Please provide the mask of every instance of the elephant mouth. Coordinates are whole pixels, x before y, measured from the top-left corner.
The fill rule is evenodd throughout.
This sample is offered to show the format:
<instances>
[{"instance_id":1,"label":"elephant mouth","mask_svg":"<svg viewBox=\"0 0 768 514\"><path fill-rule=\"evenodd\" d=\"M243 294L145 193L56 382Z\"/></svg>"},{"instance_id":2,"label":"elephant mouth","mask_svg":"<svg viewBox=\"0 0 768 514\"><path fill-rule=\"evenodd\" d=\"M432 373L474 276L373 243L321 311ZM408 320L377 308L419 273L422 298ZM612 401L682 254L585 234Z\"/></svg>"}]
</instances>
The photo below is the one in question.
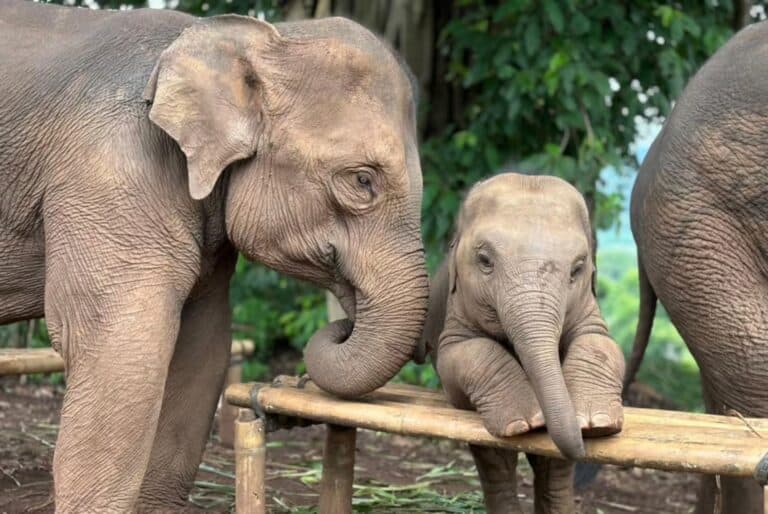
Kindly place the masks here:
<instances>
[{"instance_id":1,"label":"elephant mouth","mask_svg":"<svg viewBox=\"0 0 768 514\"><path fill-rule=\"evenodd\" d=\"M337 298L348 319L353 322L355 321L357 302L356 304L357 297L356 290L352 284L347 280L340 280L333 285L330 289L331 293Z\"/></svg>"}]
</instances>

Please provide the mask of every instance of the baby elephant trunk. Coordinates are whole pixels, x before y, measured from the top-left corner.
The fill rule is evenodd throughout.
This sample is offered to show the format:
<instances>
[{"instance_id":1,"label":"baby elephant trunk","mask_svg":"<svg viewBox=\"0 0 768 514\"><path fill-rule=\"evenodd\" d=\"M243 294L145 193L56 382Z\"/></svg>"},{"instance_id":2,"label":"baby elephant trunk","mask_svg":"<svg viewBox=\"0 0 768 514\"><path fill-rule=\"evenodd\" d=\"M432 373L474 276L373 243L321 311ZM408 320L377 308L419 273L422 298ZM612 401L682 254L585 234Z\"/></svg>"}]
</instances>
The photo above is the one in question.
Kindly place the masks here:
<instances>
[{"instance_id":1,"label":"baby elephant trunk","mask_svg":"<svg viewBox=\"0 0 768 514\"><path fill-rule=\"evenodd\" d=\"M585 453L581 432L565 382L560 361L559 344L564 315L564 300L560 295L537 291L532 291L513 296L514 300L506 305L504 313L500 313L506 334L512 344L531 383L543 412L548 432L556 445L564 456L571 459L583 457Z\"/></svg>"}]
</instances>

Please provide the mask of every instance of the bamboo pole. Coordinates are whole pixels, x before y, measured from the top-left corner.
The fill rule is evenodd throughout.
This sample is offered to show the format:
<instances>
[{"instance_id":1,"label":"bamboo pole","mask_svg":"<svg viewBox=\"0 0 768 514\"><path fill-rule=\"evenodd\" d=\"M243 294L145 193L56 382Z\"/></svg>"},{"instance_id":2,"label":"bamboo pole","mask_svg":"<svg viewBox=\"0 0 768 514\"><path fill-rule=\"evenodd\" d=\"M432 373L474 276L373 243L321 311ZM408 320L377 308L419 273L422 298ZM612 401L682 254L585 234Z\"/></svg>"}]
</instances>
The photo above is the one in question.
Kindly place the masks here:
<instances>
[{"instance_id":1,"label":"bamboo pole","mask_svg":"<svg viewBox=\"0 0 768 514\"><path fill-rule=\"evenodd\" d=\"M397 404L410 403L418 405L431 405L437 407L443 407L453 409L442 392L437 390L432 390L404 384L389 384L386 386L361 397L361 400L374 400L379 403L384 402L391 402ZM298 387L300 383L300 378L295 376L290 376L280 375L273 380L272 384L275 385L293 387ZM300 387L315 392L323 392L320 388L311 381L305 381Z\"/></svg>"},{"instance_id":2,"label":"bamboo pole","mask_svg":"<svg viewBox=\"0 0 768 514\"><path fill-rule=\"evenodd\" d=\"M327 425L323 459L323 466L319 507L319 514L352 514L352 501L356 439L356 428L330 424Z\"/></svg>"},{"instance_id":3,"label":"bamboo pole","mask_svg":"<svg viewBox=\"0 0 768 514\"><path fill-rule=\"evenodd\" d=\"M765 452L765 440L768 436L765 420L746 418L751 428L740 419L731 417L625 407L624 412L624 430L618 435L585 440L586 454L585 461L644 467L672 471L750 477ZM267 413L301 417L315 421L408 435L439 437L486 446L512 449L552 457L563 458L545 431L538 431L504 439L491 436L484 427L478 413L451 408L447 403L438 404L430 394L422 402L412 394L410 402L392 402L391 386L386 386L358 401L342 400L327 394L310 385L301 389L282 383L278 388L261 384L256 396L259 403ZM235 405L250 406L252 384L238 384L227 389L226 399ZM397 387L398 394L402 394L403 388Z\"/></svg>"},{"instance_id":4,"label":"bamboo pole","mask_svg":"<svg viewBox=\"0 0 768 514\"><path fill-rule=\"evenodd\" d=\"M227 448L233 448L234 444L234 424L238 414L238 407L229 404L224 397L224 392L227 386L242 382L242 364L244 357L253 354L255 347L254 342L250 340L234 340L231 347L230 364L226 375L224 389L221 394L220 405L220 409L218 421L218 431L221 445Z\"/></svg>"},{"instance_id":5,"label":"bamboo pole","mask_svg":"<svg viewBox=\"0 0 768 514\"><path fill-rule=\"evenodd\" d=\"M754 428L763 438L768 438L768 419L754 418L745 418L746 422L736 416L723 416L677 411L669 411L658 409L643 409L624 407L625 412L631 412L634 420L640 422L644 425L659 425L661 429L669 426L710 428L726 430L731 436L740 438L747 432L751 432L750 427ZM390 402L394 404L412 403L418 406L427 406L442 407L451 411L455 410L448 401L442 391L404 384L389 384L362 397L361 401L370 401L378 404ZM296 387L299 383L299 377L282 375L277 377L273 383L281 386ZM323 391L312 382L308 382L302 386L308 390L315 392Z\"/></svg>"},{"instance_id":6,"label":"bamboo pole","mask_svg":"<svg viewBox=\"0 0 768 514\"><path fill-rule=\"evenodd\" d=\"M265 484L266 446L265 439L264 422L263 418L256 418L250 409L241 409L238 418L235 423L236 496L236 514L264 514L266 510Z\"/></svg>"},{"instance_id":7,"label":"bamboo pole","mask_svg":"<svg viewBox=\"0 0 768 514\"><path fill-rule=\"evenodd\" d=\"M220 409L218 421L218 433L221 445L227 448L233 448L235 439L234 428L235 421L238 415L239 407L229 404L224 397L224 391L222 391L222 396L220 404ZM227 371L225 382L225 388L233 384L241 383L242 379L242 359L233 357L232 361Z\"/></svg>"},{"instance_id":8,"label":"bamboo pole","mask_svg":"<svg viewBox=\"0 0 768 514\"><path fill-rule=\"evenodd\" d=\"M764 507L763 511L764 513L768 513L768 485L764 485L763 487L764 503Z\"/></svg>"},{"instance_id":9,"label":"bamboo pole","mask_svg":"<svg viewBox=\"0 0 768 514\"><path fill-rule=\"evenodd\" d=\"M6 349L0 350L0 376L9 375L21 375L31 373L50 373L64 370L64 361L52 348L43 348L41 349Z\"/></svg>"},{"instance_id":10,"label":"bamboo pole","mask_svg":"<svg viewBox=\"0 0 768 514\"><path fill-rule=\"evenodd\" d=\"M59 372L64 371L64 360L53 348L37 348L35 349L0 349L0 376ZM232 342L231 352L233 356L240 356L251 355L254 350L254 342L249 340L237 340Z\"/></svg>"}]
</instances>

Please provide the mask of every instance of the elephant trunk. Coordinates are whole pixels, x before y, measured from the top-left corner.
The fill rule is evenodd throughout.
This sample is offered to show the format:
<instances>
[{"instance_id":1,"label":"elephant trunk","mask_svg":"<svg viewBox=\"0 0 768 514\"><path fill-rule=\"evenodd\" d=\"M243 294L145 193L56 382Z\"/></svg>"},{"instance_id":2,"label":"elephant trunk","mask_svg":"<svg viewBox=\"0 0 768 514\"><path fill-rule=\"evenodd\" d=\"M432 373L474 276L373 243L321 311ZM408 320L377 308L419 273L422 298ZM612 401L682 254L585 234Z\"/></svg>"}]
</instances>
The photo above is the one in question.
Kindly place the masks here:
<instances>
[{"instance_id":1,"label":"elephant trunk","mask_svg":"<svg viewBox=\"0 0 768 514\"><path fill-rule=\"evenodd\" d=\"M512 344L531 383L545 418L547 429L554 442L565 457L575 459L584 456L585 452L581 432L562 371L559 352L559 344L564 316L564 300L561 295L540 291L529 291L513 296L512 304L505 305L504 312L500 313L503 326L508 338Z\"/></svg>"},{"instance_id":2,"label":"elephant trunk","mask_svg":"<svg viewBox=\"0 0 768 514\"><path fill-rule=\"evenodd\" d=\"M355 291L354 306L354 322L347 319L334 321L313 335L305 349L304 355L308 374L317 385L329 393L346 398L354 398L368 393L386 384L412 357L423 327L428 295L428 286L423 249L419 242L410 253L392 252L393 258L375 261L376 269L371 269L370 262L364 274L349 277ZM350 270L364 268L359 266L347 266Z\"/></svg>"}]
</instances>

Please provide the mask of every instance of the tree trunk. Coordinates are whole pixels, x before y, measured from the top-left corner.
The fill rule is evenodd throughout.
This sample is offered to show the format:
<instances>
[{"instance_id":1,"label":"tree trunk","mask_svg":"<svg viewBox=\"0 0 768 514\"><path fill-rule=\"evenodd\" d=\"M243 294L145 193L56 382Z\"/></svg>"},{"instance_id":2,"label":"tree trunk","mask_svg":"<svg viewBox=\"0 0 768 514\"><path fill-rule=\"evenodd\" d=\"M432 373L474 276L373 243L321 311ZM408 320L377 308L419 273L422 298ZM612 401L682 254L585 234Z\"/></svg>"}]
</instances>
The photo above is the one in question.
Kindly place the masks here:
<instances>
[{"instance_id":1,"label":"tree trunk","mask_svg":"<svg viewBox=\"0 0 768 514\"><path fill-rule=\"evenodd\" d=\"M753 3L749 0L734 0L734 14L732 24L732 26L735 33L740 30L750 23L751 19L750 12Z\"/></svg>"}]
</instances>

